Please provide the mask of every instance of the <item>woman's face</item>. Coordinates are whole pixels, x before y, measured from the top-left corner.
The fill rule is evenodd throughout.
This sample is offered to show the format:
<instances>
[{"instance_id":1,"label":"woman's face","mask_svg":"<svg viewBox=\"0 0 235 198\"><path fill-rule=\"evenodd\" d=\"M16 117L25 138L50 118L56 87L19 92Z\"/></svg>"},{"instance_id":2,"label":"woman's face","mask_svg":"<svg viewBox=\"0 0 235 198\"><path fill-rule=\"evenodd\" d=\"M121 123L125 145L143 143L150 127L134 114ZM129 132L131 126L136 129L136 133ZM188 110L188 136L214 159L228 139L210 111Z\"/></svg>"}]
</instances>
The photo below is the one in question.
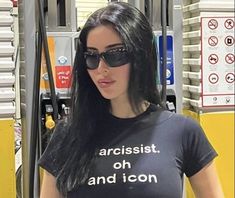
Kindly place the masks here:
<instances>
[{"instance_id":1,"label":"woman's face","mask_svg":"<svg viewBox=\"0 0 235 198\"><path fill-rule=\"evenodd\" d=\"M128 86L129 80L130 64L128 63L121 65L117 67L111 67L100 57L98 67L95 69L87 69L90 76L92 80L103 97L112 101L116 101L126 102L128 99ZM101 25L89 31L87 38L87 52L96 53L101 54L99 53L110 51L110 52L115 51L118 49L122 49L124 46L120 37L117 32L113 29L111 25Z\"/></svg>"}]
</instances>

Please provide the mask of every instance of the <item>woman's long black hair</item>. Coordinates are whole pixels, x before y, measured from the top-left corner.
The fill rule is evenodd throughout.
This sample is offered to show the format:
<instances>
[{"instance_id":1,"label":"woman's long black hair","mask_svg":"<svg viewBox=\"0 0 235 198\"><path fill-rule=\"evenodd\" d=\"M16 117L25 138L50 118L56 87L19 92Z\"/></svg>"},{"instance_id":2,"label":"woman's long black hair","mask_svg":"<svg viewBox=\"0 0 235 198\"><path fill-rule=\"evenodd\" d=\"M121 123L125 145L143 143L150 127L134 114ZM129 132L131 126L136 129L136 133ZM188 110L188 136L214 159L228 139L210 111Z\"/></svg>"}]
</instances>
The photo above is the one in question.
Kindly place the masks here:
<instances>
[{"instance_id":1,"label":"woman's long black hair","mask_svg":"<svg viewBox=\"0 0 235 198\"><path fill-rule=\"evenodd\" d=\"M155 40L151 27L143 14L136 8L126 3L120 2L111 3L107 6L96 11L90 16L82 29L80 34L76 54L73 71L73 76L71 105L72 109L71 113L71 117L67 127L68 133L62 144L57 157L65 160L60 160L59 165L61 168L57 177L57 186L60 191L65 194L85 182L92 167L92 162L95 157L95 153L98 148L98 139L102 138L101 125L106 123L104 119L109 112L110 108L110 103L108 99L103 98L89 76L85 66L85 62L83 53L86 49L87 36L90 30L100 25L111 25L120 36L124 44L131 56L131 66L128 93L129 98L133 111L138 112L140 102L146 100L157 105L161 105L159 94L156 87L157 69L157 62Z\"/></svg>"}]
</instances>

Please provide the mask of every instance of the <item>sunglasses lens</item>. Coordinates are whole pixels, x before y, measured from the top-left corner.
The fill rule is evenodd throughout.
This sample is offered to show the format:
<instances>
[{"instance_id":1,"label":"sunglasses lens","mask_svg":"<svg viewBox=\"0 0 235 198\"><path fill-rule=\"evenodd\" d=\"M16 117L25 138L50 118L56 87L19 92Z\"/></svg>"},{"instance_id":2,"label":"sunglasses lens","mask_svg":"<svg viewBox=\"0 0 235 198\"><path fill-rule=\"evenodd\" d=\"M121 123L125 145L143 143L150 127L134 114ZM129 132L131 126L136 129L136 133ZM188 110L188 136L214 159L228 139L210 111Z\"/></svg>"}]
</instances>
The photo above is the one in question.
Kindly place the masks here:
<instances>
[{"instance_id":1,"label":"sunglasses lens","mask_svg":"<svg viewBox=\"0 0 235 198\"><path fill-rule=\"evenodd\" d=\"M129 63L129 59L128 54L126 51L118 51L114 52L107 52L103 54L103 56L105 60L111 68L112 67L116 67Z\"/></svg>"},{"instance_id":2,"label":"sunglasses lens","mask_svg":"<svg viewBox=\"0 0 235 198\"><path fill-rule=\"evenodd\" d=\"M98 54L90 53L86 53L84 57L85 57L86 63L86 65L88 69L96 69L98 67L99 61L99 56Z\"/></svg>"},{"instance_id":3,"label":"sunglasses lens","mask_svg":"<svg viewBox=\"0 0 235 198\"><path fill-rule=\"evenodd\" d=\"M110 51L104 52L100 54L95 53L91 52L85 52L84 57L86 61L86 65L88 69L96 69L98 66L101 58L105 61L108 66L113 67L118 67L126 64L130 62L130 59L128 54L126 50L122 49L117 49L117 51Z\"/></svg>"}]
</instances>

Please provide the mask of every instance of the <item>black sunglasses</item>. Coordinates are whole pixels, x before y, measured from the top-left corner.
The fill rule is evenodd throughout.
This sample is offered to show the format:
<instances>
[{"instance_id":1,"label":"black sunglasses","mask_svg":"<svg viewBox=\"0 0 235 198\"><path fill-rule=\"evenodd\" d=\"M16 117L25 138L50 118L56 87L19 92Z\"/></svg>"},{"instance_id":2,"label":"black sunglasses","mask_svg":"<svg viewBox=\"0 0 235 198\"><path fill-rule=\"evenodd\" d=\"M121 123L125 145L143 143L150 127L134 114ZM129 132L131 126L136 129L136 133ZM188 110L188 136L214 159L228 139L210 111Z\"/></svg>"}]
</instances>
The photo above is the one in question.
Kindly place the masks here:
<instances>
[{"instance_id":1,"label":"black sunglasses","mask_svg":"<svg viewBox=\"0 0 235 198\"><path fill-rule=\"evenodd\" d=\"M88 52L84 52L84 57L86 61L86 65L87 69L91 69L92 70L98 68L100 60L101 57L110 67L118 67L126 64L130 62L130 57L126 49L122 47L123 48L117 48L106 51L101 53L92 52L86 51Z\"/></svg>"}]
</instances>

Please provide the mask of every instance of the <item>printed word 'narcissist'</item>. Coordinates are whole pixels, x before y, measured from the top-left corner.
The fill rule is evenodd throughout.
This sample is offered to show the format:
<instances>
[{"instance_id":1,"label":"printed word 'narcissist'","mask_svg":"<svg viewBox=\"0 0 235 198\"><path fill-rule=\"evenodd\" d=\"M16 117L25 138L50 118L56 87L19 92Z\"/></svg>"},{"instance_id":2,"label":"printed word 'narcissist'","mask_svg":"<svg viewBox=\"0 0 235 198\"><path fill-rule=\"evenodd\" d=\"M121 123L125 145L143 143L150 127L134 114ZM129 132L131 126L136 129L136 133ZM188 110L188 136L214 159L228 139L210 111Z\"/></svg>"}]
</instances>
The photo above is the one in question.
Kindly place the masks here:
<instances>
[{"instance_id":1,"label":"printed word 'narcissist'","mask_svg":"<svg viewBox=\"0 0 235 198\"><path fill-rule=\"evenodd\" d=\"M140 146L136 146L132 147L128 146L129 147L123 146L116 148L100 149L99 154L99 156L103 156L118 155L129 155L136 154L134 155L141 154L147 153L145 154L153 153L157 154L161 152L157 149L157 148L155 144L153 144L149 146L144 146L142 143Z\"/></svg>"}]
</instances>

